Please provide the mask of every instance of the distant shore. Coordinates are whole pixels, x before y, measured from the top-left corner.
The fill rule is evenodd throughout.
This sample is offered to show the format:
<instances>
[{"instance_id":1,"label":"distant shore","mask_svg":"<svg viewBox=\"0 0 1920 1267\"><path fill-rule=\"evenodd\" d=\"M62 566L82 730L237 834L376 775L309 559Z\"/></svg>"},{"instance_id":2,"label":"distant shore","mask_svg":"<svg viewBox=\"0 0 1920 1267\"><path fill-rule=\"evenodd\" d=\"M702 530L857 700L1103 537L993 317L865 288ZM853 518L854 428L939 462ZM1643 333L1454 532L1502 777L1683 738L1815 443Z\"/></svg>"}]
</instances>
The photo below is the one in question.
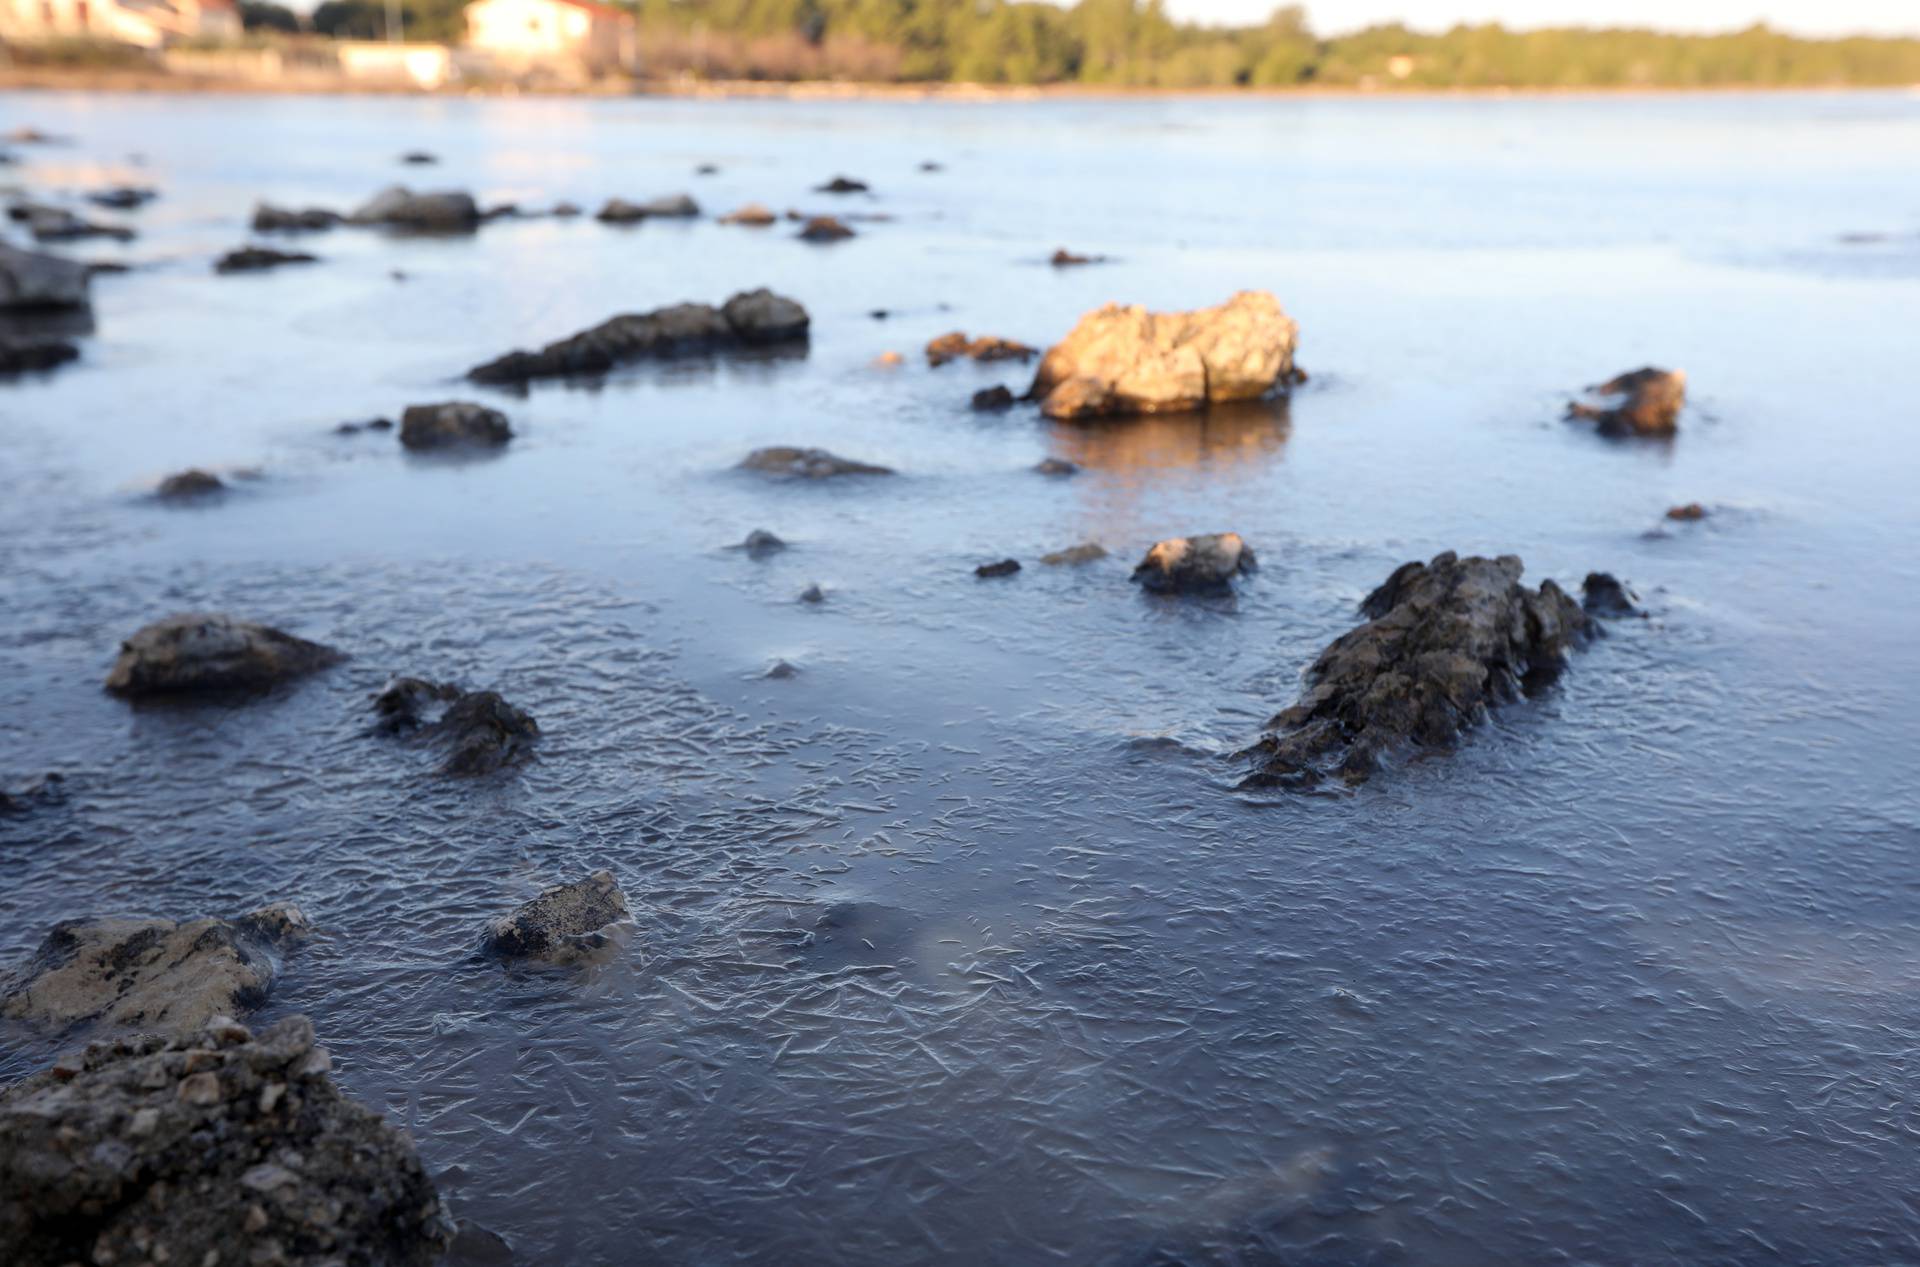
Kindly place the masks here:
<instances>
[{"instance_id":1,"label":"distant shore","mask_svg":"<svg viewBox=\"0 0 1920 1267\"><path fill-rule=\"evenodd\" d=\"M941 101L973 102L1172 97L1303 99L1618 97L1761 93L1920 92L1920 85L1794 85L1445 87L1397 85L1200 88L1165 88L1078 84L1014 85L963 83L725 80L606 80L534 86L500 82L467 82L431 89L396 83L301 75L276 81L141 69L26 67L0 67L0 91L93 92L229 95L622 98Z\"/></svg>"}]
</instances>

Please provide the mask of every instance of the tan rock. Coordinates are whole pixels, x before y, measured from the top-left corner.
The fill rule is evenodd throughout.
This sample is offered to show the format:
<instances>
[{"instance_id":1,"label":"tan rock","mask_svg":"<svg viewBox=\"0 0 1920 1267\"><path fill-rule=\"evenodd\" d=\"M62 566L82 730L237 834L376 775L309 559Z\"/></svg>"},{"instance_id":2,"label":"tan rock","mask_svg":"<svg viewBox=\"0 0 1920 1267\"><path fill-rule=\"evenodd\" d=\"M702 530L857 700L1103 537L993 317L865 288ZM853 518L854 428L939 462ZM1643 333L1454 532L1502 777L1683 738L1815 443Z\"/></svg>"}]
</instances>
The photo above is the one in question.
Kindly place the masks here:
<instances>
[{"instance_id":1,"label":"tan rock","mask_svg":"<svg viewBox=\"0 0 1920 1267\"><path fill-rule=\"evenodd\" d=\"M1298 328L1268 291L1242 291L1220 306L1187 312L1153 314L1142 307L1110 304L1083 317L1070 334L1043 357L1030 392L1048 417L1067 418L1192 410L1208 403L1255 399L1285 384L1292 376Z\"/></svg>"}]
</instances>

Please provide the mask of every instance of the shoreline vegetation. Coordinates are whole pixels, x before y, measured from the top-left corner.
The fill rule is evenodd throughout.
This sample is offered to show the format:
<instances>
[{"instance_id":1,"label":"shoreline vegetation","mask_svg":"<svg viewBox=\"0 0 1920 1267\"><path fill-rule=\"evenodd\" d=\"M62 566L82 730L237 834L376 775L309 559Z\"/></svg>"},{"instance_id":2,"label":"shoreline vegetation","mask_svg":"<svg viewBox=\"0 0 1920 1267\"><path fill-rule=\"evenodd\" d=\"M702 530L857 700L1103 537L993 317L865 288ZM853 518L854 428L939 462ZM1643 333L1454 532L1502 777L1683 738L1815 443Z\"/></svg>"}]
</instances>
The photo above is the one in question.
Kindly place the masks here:
<instances>
[{"instance_id":1,"label":"shoreline vegetation","mask_svg":"<svg viewBox=\"0 0 1920 1267\"><path fill-rule=\"evenodd\" d=\"M399 34L415 45L450 44L456 73L434 85L350 77L332 53L341 41L385 40L387 0L326 0L306 19L276 4L244 0L245 38L236 44L181 45L159 52L87 42L0 45L0 87L201 91L535 93L598 95L996 98L1177 92L1476 94L1878 88L1920 86L1920 37L1801 38L1760 25L1716 34L1676 34L1643 29L1563 28L1512 30L1493 24L1422 33L1394 23L1327 38L1313 32L1301 7L1283 7L1257 26L1214 27L1174 22L1157 0L1083 0L1070 7L1016 0L633 0L640 63L636 74L585 75L532 66L508 75L479 62L461 64L464 0L404 0Z\"/></svg>"}]
</instances>

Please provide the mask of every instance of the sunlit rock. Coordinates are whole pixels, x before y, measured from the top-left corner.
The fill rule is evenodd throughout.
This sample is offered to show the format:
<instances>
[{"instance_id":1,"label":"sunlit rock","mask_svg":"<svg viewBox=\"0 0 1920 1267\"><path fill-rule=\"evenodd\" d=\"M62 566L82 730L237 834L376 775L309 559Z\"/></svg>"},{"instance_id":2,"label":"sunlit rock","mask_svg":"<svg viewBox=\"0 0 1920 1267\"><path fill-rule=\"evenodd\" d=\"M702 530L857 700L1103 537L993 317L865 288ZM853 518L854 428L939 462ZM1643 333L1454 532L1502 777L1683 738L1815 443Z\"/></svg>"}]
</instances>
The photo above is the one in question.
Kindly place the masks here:
<instances>
[{"instance_id":1,"label":"sunlit rock","mask_svg":"<svg viewBox=\"0 0 1920 1267\"><path fill-rule=\"evenodd\" d=\"M1153 545L1132 574L1132 579L1150 591L1161 593L1195 593L1218 592L1229 588L1234 578L1257 567L1254 554L1238 534L1230 532L1164 540Z\"/></svg>"},{"instance_id":2,"label":"sunlit rock","mask_svg":"<svg viewBox=\"0 0 1920 1267\"><path fill-rule=\"evenodd\" d=\"M1685 401L1687 377L1684 372L1648 367L1620 375L1588 390L1595 396L1620 398L1619 403L1606 406L1577 402L1569 406L1569 417L1597 422L1600 433L1612 436L1668 436L1677 432L1677 420Z\"/></svg>"},{"instance_id":3,"label":"sunlit rock","mask_svg":"<svg viewBox=\"0 0 1920 1267\"><path fill-rule=\"evenodd\" d=\"M996 336L982 336L970 339L964 332L955 331L937 337L926 344L925 353L929 365L936 367L958 359L969 359L981 362L1009 360L1027 361L1038 355L1037 349L1016 341Z\"/></svg>"},{"instance_id":4,"label":"sunlit rock","mask_svg":"<svg viewBox=\"0 0 1920 1267\"><path fill-rule=\"evenodd\" d=\"M1110 304L1083 317L1066 339L1045 353L1029 392L1049 418L1071 418L1192 410L1209 403L1255 399L1286 385L1291 380L1298 328L1269 292L1242 291L1220 306L1187 312L1153 314L1142 307Z\"/></svg>"}]
</instances>

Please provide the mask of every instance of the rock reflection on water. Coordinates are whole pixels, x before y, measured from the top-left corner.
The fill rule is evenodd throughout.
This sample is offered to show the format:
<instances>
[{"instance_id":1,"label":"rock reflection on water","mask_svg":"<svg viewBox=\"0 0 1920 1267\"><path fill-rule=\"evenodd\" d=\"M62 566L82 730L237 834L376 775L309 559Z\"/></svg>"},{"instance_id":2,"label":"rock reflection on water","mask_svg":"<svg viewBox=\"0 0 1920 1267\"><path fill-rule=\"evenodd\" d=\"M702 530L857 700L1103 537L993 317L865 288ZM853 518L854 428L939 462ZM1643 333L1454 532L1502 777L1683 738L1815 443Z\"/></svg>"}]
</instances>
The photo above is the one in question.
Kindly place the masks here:
<instances>
[{"instance_id":1,"label":"rock reflection on water","mask_svg":"<svg viewBox=\"0 0 1920 1267\"><path fill-rule=\"evenodd\" d=\"M1125 484L1147 485L1164 471L1194 467L1221 468L1279 460L1291 430L1291 403L1285 396L1265 400L1215 405L1202 411L1116 420L1049 422L1047 426L1048 451Z\"/></svg>"}]
</instances>

